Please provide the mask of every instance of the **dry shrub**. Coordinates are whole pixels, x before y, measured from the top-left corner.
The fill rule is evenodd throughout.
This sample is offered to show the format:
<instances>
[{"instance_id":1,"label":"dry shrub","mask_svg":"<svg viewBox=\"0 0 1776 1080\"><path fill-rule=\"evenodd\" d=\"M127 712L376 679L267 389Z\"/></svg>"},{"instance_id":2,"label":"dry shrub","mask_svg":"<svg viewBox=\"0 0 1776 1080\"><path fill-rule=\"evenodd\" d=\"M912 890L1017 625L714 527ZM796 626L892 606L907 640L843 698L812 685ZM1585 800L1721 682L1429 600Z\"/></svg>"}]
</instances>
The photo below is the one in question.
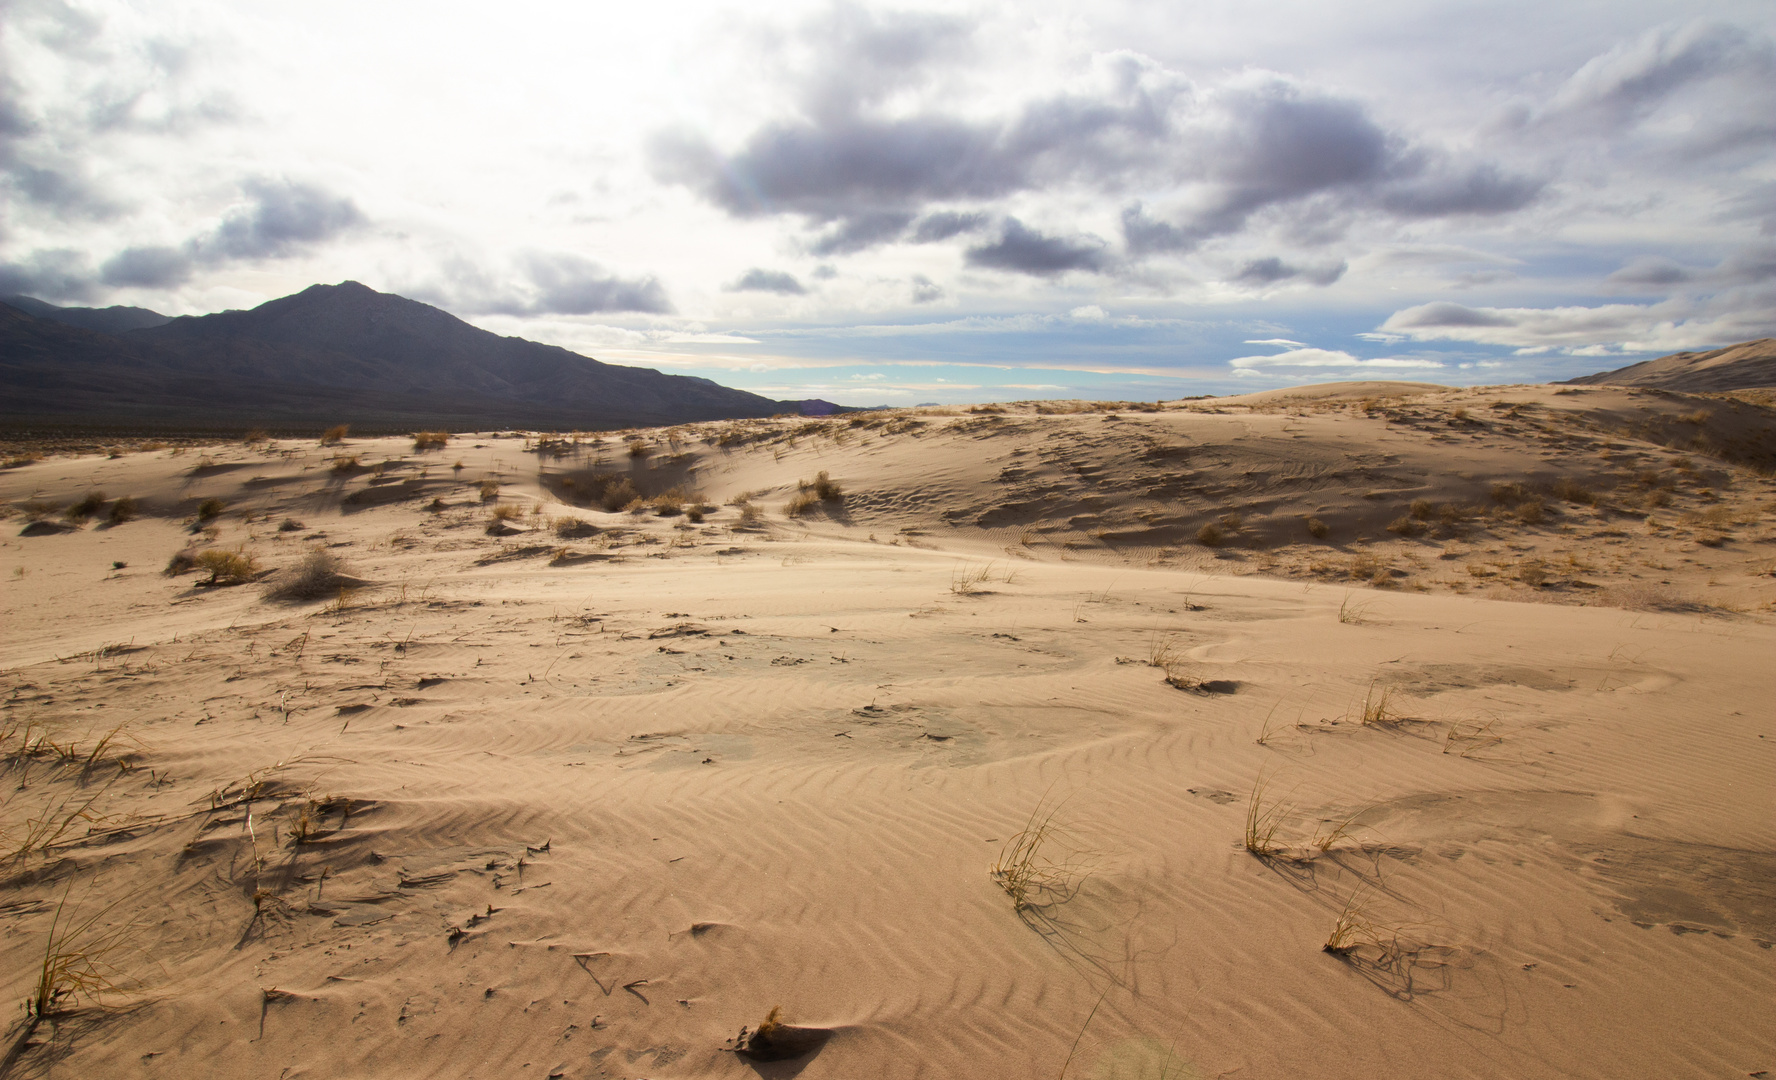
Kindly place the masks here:
<instances>
[{"instance_id":1,"label":"dry shrub","mask_svg":"<svg viewBox=\"0 0 1776 1080\"><path fill-rule=\"evenodd\" d=\"M51 517L61 509L62 504L53 502L34 500L28 500L18 504L18 508L24 515L28 521L39 521Z\"/></svg>"},{"instance_id":2,"label":"dry shrub","mask_svg":"<svg viewBox=\"0 0 1776 1080\"><path fill-rule=\"evenodd\" d=\"M284 574L267 594L270 598L286 600L311 600L335 596L348 582L343 576L343 563L327 549L317 547L309 550L297 564Z\"/></svg>"},{"instance_id":3,"label":"dry shrub","mask_svg":"<svg viewBox=\"0 0 1776 1080\"><path fill-rule=\"evenodd\" d=\"M1411 502L1409 508L1409 514L1412 519L1419 521L1429 521L1435 516L1436 508L1435 504L1425 499L1418 499Z\"/></svg>"},{"instance_id":4,"label":"dry shrub","mask_svg":"<svg viewBox=\"0 0 1776 1080\"><path fill-rule=\"evenodd\" d=\"M1504 483L1504 482L1493 484L1490 490L1490 497L1494 502L1502 505L1511 506L1518 504L1531 497L1530 492L1523 484L1514 482Z\"/></svg>"},{"instance_id":5,"label":"dry shrub","mask_svg":"<svg viewBox=\"0 0 1776 1080\"><path fill-rule=\"evenodd\" d=\"M339 454L333 458L330 470L336 474L347 474L355 471L360 468L360 456L356 454Z\"/></svg>"},{"instance_id":6,"label":"dry shrub","mask_svg":"<svg viewBox=\"0 0 1776 1080\"><path fill-rule=\"evenodd\" d=\"M349 432L349 425L341 424L326 429L320 437L320 446L334 446L340 444L345 438Z\"/></svg>"},{"instance_id":7,"label":"dry shrub","mask_svg":"<svg viewBox=\"0 0 1776 1080\"><path fill-rule=\"evenodd\" d=\"M418 452L444 448L449 442L449 433L445 431L421 431L414 434L414 450Z\"/></svg>"},{"instance_id":8,"label":"dry shrub","mask_svg":"<svg viewBox=\"0 0 1776 1080\"><path fill-rule=\"evenodd\" d=\"M817 475L811 486L820 500L828 502L842 502L844 497L843 491L840 485L831 480L827 471L822 470Z\"/></svg>"},{"instance_id":9,"label":"dry shrub","mask_svg":"<svg viewBox=\"0 0 1776 1080\"><path fill-rule=\"evenodd\" d=\"M132 520L138 516L139 508L138 500L130 496L123 496L114 502L107 518L111 524L121 524Z\"/></svg>"},{"instance_id":10,"label":"dry shrub","mask_svg":"<svg viewBox=\"0 0 1776 1080\"><path fill-rule=\"evenodd\" d=\"M651 451L649 447L644 441L638 439L631 441L628 445L628 456L634 459L639 459L647 457Z\"/></svg>"},{"instance_id":11,"label":"dry shrub","mask_svg":"<svg viewBox=\"0 0 1776 1080\"><path fill-rule=\"evenodd\" d=\"M703 522L710 508L703 504L699 503L686 507L685 512L687 518L690 522L699 524Z\"/></svg>"},{"instance_id":12,"label":"dry shrub","mask_svg":"<svg viewBox=\"0 0 1776 1080\"><path fill-rule=\"evenodd\" d=\"M221 515L226 508L224 501L218 498L210 498L201 502L197 509L197 519L201 522L208 522Z\"/></svg>"},{"instance_id":13,"label":"dry shrub","mask_svg":"<svg viewBox=\"0 0 1776 1080\"><path fill-rule=\"evenodd\" d=\"M243 437L243 443L249 445L254 445L260 443L268 442L270 438L269 432L262 428L256 428L248 431Z\"/></svg>"},{"instance_id":14,"label":"dry shrub","mask_svg":"<svg viewBox=\"0 0 1776 1080\"><path fill-rule=\"evenodd\" d=\"M70 522L83 523L96 516L106 500L105 492L97 490L93 490L65 511L65 516Z\"/></svg>"},{"instance_id":15,"label":"dry shrub","mask_svg":"<svg viewBox=\"0 0 1776 1080\"><path fill-rule=\"evenodd\" d=\"M617 477L605 485L597 497L599 504L608 512L620 511L641 497L632 481L626 477Z\"/></svg>"},{"instance_id":16,"label":"dry shrub","mask_svg":"<svg viewBox=\"0 0 1776 1080\"><path fill-rule=\"evenodd\" d=\"M1597 501L1596 494L1570 478L1562 477L1551 486L1551 494L1567 502L1577 504L1594 505Z\"/></svg>"},{"instance_id":17,"label":"dry shrub","mask_svg":"<svg viewBox=\"0 0 1776 1080\"><path fill-rule=\"evenodd\" d=\"M595 535L600 531L597 526L577 518L567 517L556 518L553 524L553 528L557 537L563 539L577 539Z\"/></svg>"},{"instance_id":18,"label":"dry shrub","mask_svg":"<svg viewBox=\"0 0 1776 1080\"><path fill-rule=\"evenodd\" d=\"M675 516L682 513L690 497L680 488L676 487L654 497L651 502L651 506L657 515L663 517Z\"/></svg>"},{"instance_id":19,"label":"dry shrub","mask_svg":"<svg viewBox=\"0 0 1776 1080\"><path fill-rule=\"evenodd\" d=\"M258 567L255 557L241 550L230 551L224 549L212 548L198 552L195 558L195 568L209 572L211 576L205 584L212 585L238 585L250 580L257 573Z\"/></svg>"},{"instance_id":20,"label":"dry shrub","mask_svg":"<svg viewBox=\"0 0 1776 1080\"><path fill-rule=\"evenodd\" d=\"M522 517L524 511L519 505L512 503L496 503L491 511L491 521L500 522L515 520Z\"/></svg>"},{"instance_id":21,"label":"dry shrub","mask_svg":"<svg viewBox=\"0 0 1776 1080\"><path fill-rule=\"evenodd\" d=\"M747 502L740 507L740 520L743 525L750 526L757 525L762 519L762 512L755 506Z\"/></svg>"},{"instance_id":22,"label":"dry shrub","mask_svg":"<svg viewBox=\"0 0 1776 1080\"><path fill-rule=\"evenodd\" d=\"M1549 580L1550 574L1545 561L1539 558L1523 560L1516 569L1515 577L1521 582L1532 587L1539 587L1543 585Z\"/></svg>"},{"instance_id":23,"label":"dry shrub","mask_svg":"<svg viewBox=\"0 0 1776 1080\"><path fill-rule=\"evenodd\" d=\"M1322 520L1316 517L1308 517L1305 523L1308 532L1314 539L1326 539L1329 535L1330 529Z\"/></svg>"},{"instance_id":24,"label":"dry shrub","mask_svg":"<svg viewBox=\"0 0 1776 1080\"><path fill-rule=\"evenodd\" d=\"M813 491L804 489L797 492L784 507L784 512L787 517L798 518L819 502L819 498Z\"/></svg>"},{"instance_id":25,"label":"dry shrub","mask_svg":"<svg viewBox=\"0 0 1776 1080\"><path fill-rule=\"evenodd\" d=\"M1226 541L1226 536L1219 527L1212 523L1202 525L1197 534L1197 540L1201 545L1214 548L1222 546Z\"/></svg>"},{"instance_id":26,"label":"dry shrub","mask_svg":"<svg viewBox=\"0 0 1776 1080\"><path fill-rule=\"evenodd\" d=\"M1407 537L1416 537L1422 535L1425 531L1425 526L1419 521L1408 515L1403 515L1386 525L1386 530L1395 534Z\"/></svg>"},{"instance_id":27,"label":"dry shrub","mask_svg":"<svg viewBox=\"0 0 1776 1080\"><path fill-rule=\"evenodd\" d=\"M1541 498L1533 497L1524 501L1515 507L1514 514L1519 521L1525 524L1541 524L1546 518L1547 510Z\"/></svg>"},{"instance_id":28,"label":"dry shrub","mask_svg":"<svg viewBox=\"0 0 1776 1080\"><path fill-rule=\"evenodd\" d=\"M493 501L498 498L500 484L496 480L486 479L479 483L478 489L480 497L483 502Z\"/></svg>"}]
</instances>

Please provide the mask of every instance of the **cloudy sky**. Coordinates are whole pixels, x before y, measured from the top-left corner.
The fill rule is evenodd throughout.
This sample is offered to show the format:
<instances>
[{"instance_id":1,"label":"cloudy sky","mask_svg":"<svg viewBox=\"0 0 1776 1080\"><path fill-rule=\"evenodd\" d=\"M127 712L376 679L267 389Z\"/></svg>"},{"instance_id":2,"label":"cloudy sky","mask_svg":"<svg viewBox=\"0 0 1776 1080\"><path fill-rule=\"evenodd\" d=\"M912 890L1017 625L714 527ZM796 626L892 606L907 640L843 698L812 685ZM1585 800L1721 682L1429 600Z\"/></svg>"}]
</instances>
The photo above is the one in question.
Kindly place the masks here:
<instances>
[{"instance_id":1,"label":"cloudy sky","mask_svg":"<svg viewBox=\"0 0 1776 1080\"><path fill-rule=\"evenodd\" d=\"M135 304L178 315L250 306L316 283L351 279L438 305L482 327L780 396L876 405L1079 396L1155 399L1352 377L1486 383L1569 377L1672 351L1776 334L1776 5L1759 2L1327 0L958 4L478 3L0 0L0 290L67 304Z\"/></svg>"}]
</instances>

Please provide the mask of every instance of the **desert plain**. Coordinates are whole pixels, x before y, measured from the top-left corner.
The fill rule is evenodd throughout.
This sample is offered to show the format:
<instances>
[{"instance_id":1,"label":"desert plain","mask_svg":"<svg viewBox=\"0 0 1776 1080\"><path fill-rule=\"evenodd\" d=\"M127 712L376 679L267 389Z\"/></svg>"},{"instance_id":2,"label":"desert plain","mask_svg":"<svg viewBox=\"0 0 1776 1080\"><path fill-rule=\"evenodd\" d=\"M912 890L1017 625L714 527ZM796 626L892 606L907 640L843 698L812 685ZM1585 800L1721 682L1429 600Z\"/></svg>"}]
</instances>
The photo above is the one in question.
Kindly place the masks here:
<instances>
[{"instance_id":1,"label":"desert plain","mask_svg":"<svg viewBox=\"0 0 1776 1080\"><path fill-rule=\"evenodd\" d=\"M8 514L0 547L0 999L12 1010L7 1075L23 1077L1080 1077L1760 1077L1776 1065L1776 411L1757 393L1688 395L1619 387L1340 385L1193 401L947 407L597 433L461 432L421 449L412 437L117 441L16 451L0 479ZM49 962L54 1009L25 1022Z\"/></svg>"}]
</instances>

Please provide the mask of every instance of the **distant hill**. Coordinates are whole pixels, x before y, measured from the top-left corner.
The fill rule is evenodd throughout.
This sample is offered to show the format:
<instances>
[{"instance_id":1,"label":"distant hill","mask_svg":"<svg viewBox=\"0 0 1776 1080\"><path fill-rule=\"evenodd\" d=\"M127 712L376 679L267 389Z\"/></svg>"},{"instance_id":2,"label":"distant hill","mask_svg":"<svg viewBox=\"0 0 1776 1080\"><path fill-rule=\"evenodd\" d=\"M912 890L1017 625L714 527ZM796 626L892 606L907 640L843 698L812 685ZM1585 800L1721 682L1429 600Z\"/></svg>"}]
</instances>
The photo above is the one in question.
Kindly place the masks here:
<instances>
[{"instance_id":1,"label":"distant hill","mask_svg":"<svg viewBox=\"0 0 1776 1080\"><path fill-rule=\"evenodd\" d=\"M86 307L62 307L28 296L4 296L0 301L34 316L89 330L112 334L162 325L170 321L170 317L151 310L137 307L115 306L99 309Z\"/></svg>"},{"instance_id":2,"label":"distant hill","mask_svg":"<svg viewBox=\"0 0 1776 1080\"><path fill-rule=\"evenodd\" d=\"M1615 370L1567 380L1568 384L1636 386L1686 392L1701 392L1776 386L1776 338L1764 338L1709 351L1676 353Z\"/></svg>"},{"instance_id":3,"label":"distant hill","mask_svg":"<svg viewBox=\"0 0 1776 1080\"><path fill-rule=\"evenodd\" d=\"M600 362L569 350L480 330L434 307L351 282L318 286L247 310L173 319L109 334L85 328L64 317L40 317L15 305L0 307L0 423L38 428L58 425L222 429L245 427L292 428L348 423L363 431L442 427L460 430L495 427L570 429L651 425L792 413L822 414L844 410L824 401L777 401L695 377Z\"/></svg>"}]
</instances>

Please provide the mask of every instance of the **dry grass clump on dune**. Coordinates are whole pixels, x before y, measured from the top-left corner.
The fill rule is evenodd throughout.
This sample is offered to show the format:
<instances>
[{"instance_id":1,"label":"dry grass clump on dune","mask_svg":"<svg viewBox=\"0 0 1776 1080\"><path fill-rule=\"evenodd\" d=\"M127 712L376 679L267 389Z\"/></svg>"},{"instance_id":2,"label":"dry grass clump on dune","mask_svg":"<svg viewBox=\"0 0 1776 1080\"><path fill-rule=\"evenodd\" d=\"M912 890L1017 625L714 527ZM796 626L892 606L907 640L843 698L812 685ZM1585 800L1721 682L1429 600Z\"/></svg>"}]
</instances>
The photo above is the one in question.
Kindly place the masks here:
<instances>
[{"instance_id":1,"label":"dry grass clump on dune","mask_svg":"<svg viewBox=\"0 0 1776 1080\"><path fill-rule=\"evenodd\" d=\"M450 436L447 431L419 431L414 434L414 451L419 452L444 448L448 444Z\"/></svg>"},{"instance_id":2,"label":"dry grass clump on dune","mask_svg":"<svg viewBox=\"0 0 1776 1080\"><path fill-rule=\"evenodd\" d=\"M135 519L139 512L139 503L134 497L128 496L119 497L113 504L108 515L108 522L113 525L121 524Z\"/></svg>"},{"instance_id":3,"label":"dry grass clump on dune","mask_svg":"<svg viewBox=\"0 0 1776 1080\"><path fill-rule=\"evenodd\" d=\"M269 598L283 600L312 600L336 596L340 589L356 582L345 575L343 562L325 548L316 547L311 549L293 566L281 573L266 594Z\"/></svg>"},{"instance_id":4,"label":"dry grass clump on dune","mask_svg":"<svg viewBox=\"0 0 1776 1080\"><path fill-rule=\"evenodd\" d=\"M106 501L105 492L95 489L65 510L65 516L70 522L81 524L96 516Z\"/></svg>"},{"instance_id":5,"label":"dry grass clump on dune","mask_svg":"<svg viewBox=\"0 0 1776 1080\"><path fill-rule=\"evenodd\" d=\"M844 496L842 487L831 479L827 471L821 470L812 481L798 481L798 491L784 507L785 516L793 518L802 516L805 512L821 503L839 504L843 502Z\"/></svg>"},{"instance_id":6,"label":"dry grass clump on dune","mask_svg":"<svg viewBox=\"0 0 1776 1080\"><path fill-rule=\"evenodd\" d=\"M259 572L256 558L243 550L231 550L212 548L198 552L194 560L196 569L209 572L211 576L204 584L209 585L238 585L250 580Z\"/></svg>"},{"instance_id":7,"label":"dry grass clump on dune","mask_svg":"<svg viewBox=\"0 0 1776 1080\"><path fill-rule=\"evenodd\" d=\"M327 429L320 435L320 446L332 446L339 445L346 437L349 432L349 425L341 424Z\"/></svg>"}]
</instances>

